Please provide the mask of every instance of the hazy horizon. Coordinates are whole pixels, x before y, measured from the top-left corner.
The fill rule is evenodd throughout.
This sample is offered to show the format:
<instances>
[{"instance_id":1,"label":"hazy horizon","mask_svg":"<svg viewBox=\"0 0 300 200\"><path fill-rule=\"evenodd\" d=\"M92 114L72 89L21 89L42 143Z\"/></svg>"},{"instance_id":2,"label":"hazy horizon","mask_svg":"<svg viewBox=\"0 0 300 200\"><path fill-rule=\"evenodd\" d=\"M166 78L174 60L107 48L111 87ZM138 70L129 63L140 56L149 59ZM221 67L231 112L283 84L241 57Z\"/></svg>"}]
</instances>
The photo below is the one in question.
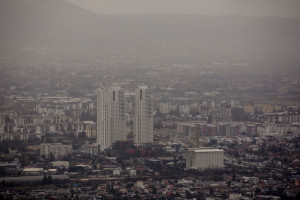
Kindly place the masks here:
<instances>
[{"instance_id":1,"label":"hazy horizon","mask_svg":"<svg viewBox=\"0 0 300 200\"><path fill-rule=\"evenodd\" d=\"M296 0L245 0L184 0L186 1L178 0L108 0L64 0L86 9L91 10L97 13L106 15L123 14L195 14L213 16L233 15L244 16L275 17L286 17L299 18L300 14L299 10L300 6L300 1Z\"/></svg>"},{"instance_id":2,"label":"hazy horizon","mask_svg":"<svg viewBox=\"0 0 300 200\"><path fill-rule=\"evenodd\" d=\"M133 57L143 62L148 59L152 62L155 55L161 62L191 63L225 61L233 61L244 62L264 60L271 61L280 60L299 61L299 53L300 45L299 41L300 23L299 18L265 18L232 16L218 17L187 15L171 15L111 16L99 15L70 3L65 0L2 0L0 6L1 10L0 15L1 34L0 41L1 46L0 53L2 58L28 58L36 59L40 58L81 59L97 60L101 57L124 56L128 58ZM90 1L86 0L86 5L91 6ZM99 6L102 1L94 1ZM102 7L108 11L109 7ZM123 0L127 2L134 0ZM147 0L140 0L147 3Z\"/></svg>"}]
</instances>

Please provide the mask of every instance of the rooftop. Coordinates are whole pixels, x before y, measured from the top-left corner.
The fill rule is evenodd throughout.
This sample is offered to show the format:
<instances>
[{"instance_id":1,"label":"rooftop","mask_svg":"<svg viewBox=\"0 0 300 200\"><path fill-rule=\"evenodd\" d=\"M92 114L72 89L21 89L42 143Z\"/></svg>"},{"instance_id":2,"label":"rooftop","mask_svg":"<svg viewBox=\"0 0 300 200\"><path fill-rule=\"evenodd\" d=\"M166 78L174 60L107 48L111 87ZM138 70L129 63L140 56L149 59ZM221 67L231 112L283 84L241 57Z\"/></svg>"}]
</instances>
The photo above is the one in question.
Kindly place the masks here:
<instances>
[{"instance_id":1,"label":"rooftop","mask_svg":"<svg viewBox=\"0 0 300 200\"><path fill-rule=\"evenodd\" d=\"M213 152L224 152L224 150L218 149L202 148L204 149L199 148L201 149L189 149L189 151L193 151L198 153Z\"/></svg>"}]
</instances>

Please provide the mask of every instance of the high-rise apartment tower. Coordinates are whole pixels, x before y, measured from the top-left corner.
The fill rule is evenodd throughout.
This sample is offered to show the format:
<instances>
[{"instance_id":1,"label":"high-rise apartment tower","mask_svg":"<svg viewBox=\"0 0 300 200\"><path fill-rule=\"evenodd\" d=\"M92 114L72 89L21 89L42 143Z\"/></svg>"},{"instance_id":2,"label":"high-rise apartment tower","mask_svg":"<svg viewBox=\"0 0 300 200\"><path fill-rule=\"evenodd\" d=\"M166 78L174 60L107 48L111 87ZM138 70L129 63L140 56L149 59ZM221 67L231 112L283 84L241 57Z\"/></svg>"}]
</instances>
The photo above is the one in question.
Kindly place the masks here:
<instances>
[{"instance_id":1,"label":"high-rise apartment tower","mask_svg":"<svg viewBox=\"0 0 300 200\"><path fill-rule=\"evenodd\" d=\"M139 86L135 91L135 109L133 125L134 140L134 144L137 146L141 146L151 144L153 143L153 118L152 109L153 109L151 96L150 89L146 86Z\"/></svg>"},{"instance_id":2,"label":"high-rise apartment tower","mask_svg":"<svg viewBox=\"0 0 300 200\"><path fill-rule=\"evenodd\" d=\"M121 88L117 87L110 87L112 88L98 89L97 92L97 143L100 144L100 150L102 151L106 149L111 147L113 143L126 139L125 113L124 107L125 101L124 96L124 92Z\"/></svg>"}]
</instances>

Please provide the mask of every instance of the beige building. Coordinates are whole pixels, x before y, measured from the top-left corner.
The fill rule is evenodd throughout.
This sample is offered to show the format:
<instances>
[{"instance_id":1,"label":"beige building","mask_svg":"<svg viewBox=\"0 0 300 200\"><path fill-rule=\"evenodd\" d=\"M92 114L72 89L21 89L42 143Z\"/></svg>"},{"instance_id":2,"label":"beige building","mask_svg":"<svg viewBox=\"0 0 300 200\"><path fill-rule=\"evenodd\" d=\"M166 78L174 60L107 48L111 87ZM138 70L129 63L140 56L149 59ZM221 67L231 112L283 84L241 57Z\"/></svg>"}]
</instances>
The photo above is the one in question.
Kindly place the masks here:
<instances>
[{"instance_id":1,"label":"beige building","mask_svg":"<svg viewBox=\"0 0 300 200\"><path fill-rule=\"evenodd\" d=\"M254 114L254 106L250 105L247 105L243 106L244 113L245 112L250 114Z\"/></svg>"}]
</instances>

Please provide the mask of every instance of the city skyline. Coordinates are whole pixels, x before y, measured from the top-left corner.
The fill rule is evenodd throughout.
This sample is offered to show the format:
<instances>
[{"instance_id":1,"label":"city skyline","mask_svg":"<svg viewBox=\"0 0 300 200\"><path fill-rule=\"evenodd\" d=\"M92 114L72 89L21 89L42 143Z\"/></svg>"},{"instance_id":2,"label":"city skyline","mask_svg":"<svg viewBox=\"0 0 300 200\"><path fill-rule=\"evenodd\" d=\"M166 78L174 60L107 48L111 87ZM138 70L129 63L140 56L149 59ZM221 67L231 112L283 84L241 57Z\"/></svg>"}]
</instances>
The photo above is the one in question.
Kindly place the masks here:
<instances>
[{"instance_id":1,"label":"city skyline","mask_svg":"<svg viewBox=\"0 0 300 200\"><path fill-rule=\"evenodd\" d=\"M0 199L189 199L300 200L300 35L299 0L0 0Z\"/></svg>"}]
</instances>

